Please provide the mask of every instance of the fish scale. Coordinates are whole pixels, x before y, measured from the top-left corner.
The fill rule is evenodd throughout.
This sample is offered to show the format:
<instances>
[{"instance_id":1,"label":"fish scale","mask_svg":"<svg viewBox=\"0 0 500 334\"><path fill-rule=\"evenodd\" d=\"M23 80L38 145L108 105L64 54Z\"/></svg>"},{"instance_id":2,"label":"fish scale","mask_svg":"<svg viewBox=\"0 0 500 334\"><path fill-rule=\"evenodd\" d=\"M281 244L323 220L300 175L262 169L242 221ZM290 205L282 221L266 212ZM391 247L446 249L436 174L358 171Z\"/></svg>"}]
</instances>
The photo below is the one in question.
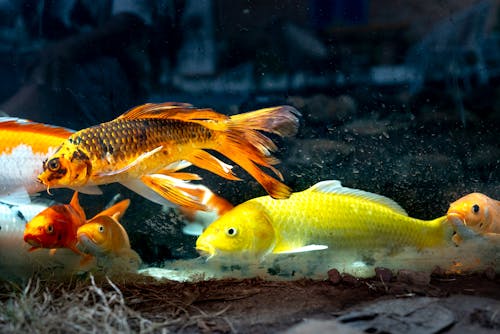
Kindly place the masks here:
<instances>
[{"instance_id":1,"label":"fish scale","mask_svg":"<svg viewBox=\"0 0 500 334\"><path fill-rule=\"evenodd\" d=\"M124 167L143 153L151 151L169 142L175 142L177 147L195 141L204 142L212 137L209 130L198 124L193 123L187 124L181 121L171 120L154 119L152 120L117 120L105 123L79 131L70 137L70 141L75 145L73 150L80 150L92 160L93 168L98 170L102 168L106 170L111 161L114 169ZM177 148L156 153L155 155L168 154L171 161L180 160L176 153L181 150ZM155 170L164 166L163 162L156 162L152 159L148 159L148 169Z\"/></svg>"},{"instance_id":2,"label":"fish scale","mask_svg":"<svg viewBox=\"0 0 500 334\"><path fill-rule=\"evenodd\" d=\"M285 201L277 201L269 197L258 198L254 201L262 204L271 218L276 229L280 231L282 240L294 240L298 243L306 245L313 243L327 243L343 248L355 247L368 249L372 248L404 246L414 246L420 248L433 246L443 242L444 229L440 229L440 224L433 223L402 215L388 208L369 201L362 201L351 196L330 194L312 193L305 197L295 193ZM332 209L324 211L323 207ZM290 207L295 208L291 212Z\"/></svg>"}]
</instances>

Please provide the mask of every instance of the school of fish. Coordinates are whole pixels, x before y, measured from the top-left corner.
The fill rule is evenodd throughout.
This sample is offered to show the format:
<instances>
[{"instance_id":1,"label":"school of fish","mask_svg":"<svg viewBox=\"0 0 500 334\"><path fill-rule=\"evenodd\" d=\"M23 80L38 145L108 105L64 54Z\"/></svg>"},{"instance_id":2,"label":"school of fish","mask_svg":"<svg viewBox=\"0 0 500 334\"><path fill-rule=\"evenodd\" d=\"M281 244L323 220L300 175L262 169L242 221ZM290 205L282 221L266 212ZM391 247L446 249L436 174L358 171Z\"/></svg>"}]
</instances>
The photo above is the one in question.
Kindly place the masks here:
<instances>
[{"instance_id":1,"label":"school of fish","mask_svg":"<svg viewBox=\"0 0 500 334\"><path fill-rule=\"evenodd\" d=\"M462 236L500 234L500 202L480 193L469 194L451 203L447 214L431 220L422 220L410 217L402 207L387 197L361 190L344 187L336 180L322 181L303 191L292 193L275 166L280 161L272 154L278 147L264 132L286 138L298 132L300 112L290 106L279 106L228 116L206 108L197 108L185 103L169 102L156 104L149 103L131 109L116 119L77 131L10 117L0 117L0 243L0 248L9 241L9 245L24 243L23 253L37 253L39 249L49 250L49 256L55 256L59 249L70 250L79 260L77 270L91 264L95 267L123 271L136 271L141 263L140 256L132 249L126 229L118 222L129 206L130 200L119 201L88 220L78 200L78 192L97 195L102 193L98 186L117 182L155 203L179 209L185 216L193 219L204 213L212 213L208 227L198 232L195 247L199 253L209 258L242 255L259 261L268 255L307 252L327 249L365 253L383 248L390 255L409 247L418 250L460 245ZM200 183L201 177L193 172L183 172L186 167L195 166L230 180L242 180L233 172L233 166L217 158L210 151L217 152L243 169L267 190L268 195L255 198L235 206ZM75 191L69 204L52 204L35 200L34 193L55 188L69 188ZM9 257L0 253L0 267ZM262 171L263 167L273 172L277 179ZM16 233L6 235L7 227Z\"/></svg>"}]
</instances>

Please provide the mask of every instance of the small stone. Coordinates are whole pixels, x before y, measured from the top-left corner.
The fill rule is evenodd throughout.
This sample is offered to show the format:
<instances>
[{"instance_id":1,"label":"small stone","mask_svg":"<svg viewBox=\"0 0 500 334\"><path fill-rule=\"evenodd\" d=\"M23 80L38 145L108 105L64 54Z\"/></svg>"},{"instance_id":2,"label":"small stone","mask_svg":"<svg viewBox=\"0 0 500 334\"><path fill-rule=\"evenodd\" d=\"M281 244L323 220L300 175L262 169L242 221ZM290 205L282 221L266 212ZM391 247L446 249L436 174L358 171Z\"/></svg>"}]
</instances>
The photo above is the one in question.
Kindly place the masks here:
<instances>
[{"instance_id":1,"label":"small stone","mask_svg":"<svg viewBox=\"0 0 500 334\"><path fill-rule=\"evenodd\" d=\"M381 281L386 283L391 281L393 274L391 270L386 268L380 267L376 267L375 270L376 277L381 280Z\"/></svg>"},{"instance_id":2,"label":"small stone","mask_svg":"<svg viewBox=\"0 0 500 334\"><path fill-rule=\"evenodd\" d=\"M352 275L345 273L343 274L342 275L342 281L347 284L350 285L354 286L358 286L360 282L359 283L359 279Z\"/></svg>"},{"instance_id":3,"label":"small stone","mask_svg":"<svg viewBox=\"0 0 500 334\"><path fill-rule=\"evenodd\" d=\"M494 268L492 267L487 267L484 271L484 273L485 277L489 280L494 280L496 276L496 273Z\"/></svg>"},{"instance_id":4,"label":"small stone","mask_svg":"<svg viewBox=\"0 0 500 334\"><path fill-rule=\"evenodd\" d=\"M432 275L440 277L442 277L446 276L446 270L439 266L435 266L432 272Z\"/></svg>"},{"instance_id":5,"label":"small stone","mask_svg":"<svg viewBox=\"0 0 500 334\"><path fill-rule=\"evenodd\" d=\"M400 283L401 282L408 284L417 285L423 286L421 285L428 285L430 282L431 278L429 273L409 270L399 270L397 275L397 279Z\"/></svg>"},{"instance_id":6,"label":"small stone","mask_svg":"<svg viewBox=\"0 0 500 334\"><path fill-rule=\"evenodd\" d=\"M335 285L339 284L341 282L342 278L340 272L336 269L330 269L328 272L328 276L331 283Z\"/></svg>"}]
</instances>

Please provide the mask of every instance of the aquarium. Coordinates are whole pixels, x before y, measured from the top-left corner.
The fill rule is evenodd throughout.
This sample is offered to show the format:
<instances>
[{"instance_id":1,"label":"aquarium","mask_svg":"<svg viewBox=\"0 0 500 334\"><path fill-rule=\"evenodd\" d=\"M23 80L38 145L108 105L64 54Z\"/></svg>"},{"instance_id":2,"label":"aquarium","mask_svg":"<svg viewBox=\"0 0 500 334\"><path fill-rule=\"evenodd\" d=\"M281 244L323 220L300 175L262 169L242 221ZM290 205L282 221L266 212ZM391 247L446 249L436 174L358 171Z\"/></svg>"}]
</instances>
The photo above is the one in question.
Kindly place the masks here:
<instances>
[{"instance_id":1,"label":"aquarium","mask_svg":"<svg viewBox=\"0 0 500 334\"><path fill-rule=\"evenodd\" d=\"M499 11L497 1L388 1L384 0L196 1L0 1L0 81L0 332L65 332L317 332L331 331L400 332L406 329L418 333L498 329L500 234L500 60Z\"/></svg>"}]
</instances>

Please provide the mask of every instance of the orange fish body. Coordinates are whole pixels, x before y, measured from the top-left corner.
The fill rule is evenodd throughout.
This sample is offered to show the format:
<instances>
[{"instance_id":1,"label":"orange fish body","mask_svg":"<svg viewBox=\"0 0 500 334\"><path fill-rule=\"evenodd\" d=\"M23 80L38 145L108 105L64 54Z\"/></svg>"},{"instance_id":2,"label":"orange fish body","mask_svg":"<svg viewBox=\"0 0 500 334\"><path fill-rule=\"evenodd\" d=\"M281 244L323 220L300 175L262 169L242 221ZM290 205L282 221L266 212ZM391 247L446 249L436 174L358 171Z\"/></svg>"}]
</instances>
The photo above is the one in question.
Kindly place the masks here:
<instances>
[{"instance_id":1,"label":"orange fish body","mask_svg":"<svg viewBox=\"0 0 500 334\"><path fill-rule=\"evenodd\" d=\"M448 219L453 219L458 218L469 228L476 232L483 234L492 233L500 233L500 202L485 195L480 193L471 193L450 204L447 214Z\"/></svg>"},{"instance_id":2,"label":"orange fish body","mask_svg":"<svg viewBox=\"0 0 500 334\"><path fill-rule=\"evenodd\" d=\"M140 181L171 202L196 209L202 209L201 200L192 194L197 187L186 182L200 178L195 174L178 172L180 162L185 162L210 171L230 180L238 180L230 166L206 151L211 150L216 151L237 163L258 181L274 198L287 198L290 194L290 189L279 181L263 172L258 166L263 166L272 170L281 179L281 175L273 166L279 161L270 154L277 149L274 143L260 131L268 132L283 136L290 136L296 133L298 126L297 112L293 107L285 106L263 109L229 117L209 109L197 109L187 104L165 103L162 104L147 104L132 109L116 119L77 132L70 136L52 156L45 162L39 178L47 187L62 186L71 188L89 185L96 185L119 182L135 191L131 182ZM194 191L183 191L182 186Z\"/></svg>"},{"instance_id":3,"label":"orange fish body","mask_svg":"<svg viewBox=\"0 0 500 334\"><path fill-rule=\"evenodd\" d=\"M52 249L61 248L68 248L79 254L82 254L76 247L76 237L77 229L86 222L85 214L78 201L78 193L75 192L70 203L51 206L38 214L30 221L26 225L24 235L24 241L28 243L32 246L31 251L40 248L48 248Z\"/></svg>"},{"instance_id":4,"label":"orange fish body","mask_svg":"<svg viewBox=\"0 0 500 334\"><path fill-rule=\"evenodd\" d=\"M54 153L63 141L71 135L74 131L63 128L52 126L21 119L8 117L0 117L0 196L7 196L22 190L28 194L33 194L45 190L45 186L38 181L37 177L43 170L43 162L46 158Z\"/></svg>"},{"instance_id":5,"label":"orange fish body","mask_svg":"<svg viewBox=\"0 0 500 334\"><path fill-rule=\"evenodd\" d=\"M38 214L31 221L26 224L24 235L24 241L28 243L33 247L29 250L35 250L39 248L48 248L52 249L63 248L68 248L78 254L85 255L76 248L77 240L77 229L87 222L85 214L78 201L78 193L75 192L69 204L63 204L51 206ZM120 218L129 206L130 200L124 200L97 214L95 217L102 216L113 215Z\"/></svg>"}]
</instances>

